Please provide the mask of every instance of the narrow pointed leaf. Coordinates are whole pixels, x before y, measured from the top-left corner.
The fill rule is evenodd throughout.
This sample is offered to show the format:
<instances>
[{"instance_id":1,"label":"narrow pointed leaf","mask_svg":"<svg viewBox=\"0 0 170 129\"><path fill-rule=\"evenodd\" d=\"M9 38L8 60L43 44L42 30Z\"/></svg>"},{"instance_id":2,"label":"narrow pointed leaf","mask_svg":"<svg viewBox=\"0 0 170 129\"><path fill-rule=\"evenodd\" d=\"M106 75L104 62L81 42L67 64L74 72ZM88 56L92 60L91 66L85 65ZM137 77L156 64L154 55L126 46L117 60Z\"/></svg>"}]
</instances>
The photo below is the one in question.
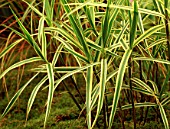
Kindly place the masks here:
<instances>
[{"instance_id":1,"label":"narrow pointed leaf","mask_svg":"<svg viewBox=\"0 0 170 129\"><path fill-rule=\"evenodd\" d=\"M135 40L133 46L134 47L139 44L139 43L153 34L159 30L163 29L164 27L164 25L157 25L153 27L152 27L148 30L146 31Z\"/></svg>"},{"instance_id":2,"label":"narrow pointed leaf","mask_svg":"<svg viewBox=\"0 0 170 129\"><path fill-rule=\"evenodd\" d=\"M162 59L153 58L145 57L137 57L132 59L136 60L149 61L158 62L159 63L166 64L170 64L170 61Z\"/></svg>"},{"instance_id":3,"label":"narrow pointed leaf","mask_svg":"<svg viewBox=\"0 0 170 129\"><path fill-rule=\"evenodd\" d=\"M169 125L167 117L164 109L162 105L160 104L159 103L159 108L161 115L164 125L165 129L169 129Z\"/></svg>"},{"instance_id":4,"label":"narrow pointed leaf","mask_svg":"<svg viewBox=\"0 0 170 129\"><path fill-rule=\"evenodd\" d=\"M34 101L38 91L40 88L45 82L48 78L46 75L35 87L32 91L32 92L28 101L27 107L26 120L28 119L28 116Z\"/></svg>"},{"instance_id":5,"label":"narrow pointed leaf","mask_svg":"<svg viewBox=\"0 0 170 129\"><path fill-rule=\"evenodd\" d=\"M76 74L74 73L78 73L92 66L99 65L100 63L101 62L96 62L91 64L90 64L79 68L66 74L63 76L58 80L57 81L55 85L55 89L56 89L59 83L60 83L65 79L70 76Z\"/></svg>"},{"instance_id":6,"label":"narrow pointed leaf","mask_svg":"<svg viewBox=\"0 0 170 129\"><path fill-rule=\"evenodd\" d=\"M51 63L47 63L49 64L46 64L48 77L49 81L49 89L47 103L46 116L45 115L44 128L46 125L47 119L50 113L53 96L54 90L54 75L53 68Z\"/></svg>"},{"instance_id":7,"label":"narrow pointed leaf","mask_svg":"<svg viewBox=\"0 0 170 129\"><path fill-rule=\"evenodd\" d=\"M91 95L92 89L93 75L93 66L92 66L88 68L87 69L87 73L86 88L86 103L87 117L87 121L88 129L92 128L91 127L91 107L90 109L91 105Z\"/></svg>"},{"instance_id":8,"label":"narrow pointed leaf","mask_svg":"<svg viewBox=\"0 0 170 129\"><path fill-rule=\"evenodd\" d=\"M31 35L24 26L18 18L12 9L11 10L19 25L21 29L25 35L26 39L31 45L39 56L45 61L47 61L45 57L43 55L39 47L35 41L32 37Z\"/></svg>"},{"instance_id":9,"label":"narrow pointed leaf","mask_svg":"<svg viewBox=\"0 0 170 129\"><path fill-rule=\"evenodd\" d=\"M0 54L0 60L3 56L4 58L4 55L10 51L12 49L23 40L23 39L24 38L20 39L11 44L4 49Z\"/></svg>"},{"instance_id":10,"label":"narrow pointed leaf","mask_svg":"<svg viewBox=\"0 0 170 129\"><path fill-rule=\"evenodd\" d=\"M134 47L133 46L134 41L135 39L137 26L138 20L138 4L136 0L134 0L134 14L133 21L131 26L130 35L130 48Z\"/></svg>"},{"instance_id":11,"label":"narrow pointed leaf","mask_svg":"<svg viewBox=\"0 0 170 129\"><path fill-rule=\"evenodd\" d=\"M23 65L26 64L38 61L42 61L43 60L39 57L31 57L33 58L26 59L16 63L11 66L4 71L0 74L0 79L4 76L11 70Z\"/></svg>"},{"instance_id":12,"label":"narrow pointed leaf","mask_svg":"<svg viewBox=\"0 0 170 129\"><path fill-rule=\"evenodd\" d=\"M131 49L127 49L123 56L123 57L120 64L118 74L116 80L115 92L114 94L112 107L109 121L109 128L113 127L112 126L112 125L116 111L117 106L120 94L121 88L123 83L123 79L125 72L126 67L128 63L128 61L130 57L132 51Z\"/></svg>"},{"instance_id":13,"label":"narrow pointed leaf","mask_svg":"<svg viewBox=\"0 0 170 129\"><path fill-rule=\"evenodd\" d=\"M100 113L103 106L104 96L106 85L107 71L107 59L102 59L101 62L101 70L100 81L99 96L98 102L97 111L94 122L93 121L93 125L92 128L94 126Z\"/></svg>"},{"instance_id":14,"label":"narrow pointed leaf","mask_svg":"<svg viewBox=\"0 0 170 129\"><path fill-rule=\"evenodd\" d=\"M83 33L83 28L79 24L75 18L73 14L71 14L68 16L71 26L72 26L74 31L76 35L76 36L83 47L83 49L84 53L89 61L92 59L91 56L90 51L87 45L87 43L85 39L85 37ZM68 15L69 12L71 12L71 10L69 6L67 5L67 1L65 0L61 0L61 2L63 6L63 7Z\"/></svg>"}]
</instances>

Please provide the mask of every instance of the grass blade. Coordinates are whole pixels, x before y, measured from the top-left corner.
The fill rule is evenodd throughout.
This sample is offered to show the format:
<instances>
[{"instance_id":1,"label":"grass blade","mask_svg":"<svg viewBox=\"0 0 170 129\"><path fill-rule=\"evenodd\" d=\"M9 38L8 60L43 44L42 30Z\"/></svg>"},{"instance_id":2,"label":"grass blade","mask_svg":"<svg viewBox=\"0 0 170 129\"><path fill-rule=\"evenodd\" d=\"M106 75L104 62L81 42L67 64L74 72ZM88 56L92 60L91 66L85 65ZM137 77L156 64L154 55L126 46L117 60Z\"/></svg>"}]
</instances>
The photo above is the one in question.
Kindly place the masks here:
<instances>
[{"instance_id":1,"label":"grass blade","mask_svg":"<svg viewBox=\"0 0 170 129\"><path fill-rule=\"evenodd\" d=\"M90 64L79 68L66 74L63 76L58 80L57 81L55 85L55 90L56 88L58 85L58 84L62 82L62 80L63 80L70 76L74 74L82 71L92 66L99 65L100 63L101 62L97 62Z\"/></svg>"},{"instance_id":2,"label":"grass blade","mask_svg":"<svg viewBox=\"0 0 170 129\"><path fill-rule=\"evenodd\" d=\"M87 80L86 85L86 103L87 117L87 121L88 129L92 128L91 127L91 107L90 109L91 105L91 95L92 89L93 75L93 66L92 66L88 68L87 69L87 78L86 82Z\"/></svg>"},{"instance_id":3,"label":"grass blade","mask_svg":"<svg viewBox=\"0 0 170 129\"><path fill-rule=\"evenodd\" d=\"M63 44L60 44L57 49L53 57L52 64L53 68L55 66L57 62L61 51L63 47Z\"/></svg>"},{"instance_id":4,"label":"grass blade","mask_svg":"<svg viewBox=\"0 0 170 129\"><path fill-rule=\"evenodd\" d=\"M11 70L23 65L26 64L38 61L42 61L43 60L39 57L31 57L33 58L26 59L14 64L8 68L0 74L0 79Z\"/></svg>"},{"instance_id":5,"label":"grass blade","mask_svg":"<svg viewBox=\"0 0 170 129\"><path fill-rule=\"evenodd\" d=\"M134 15L132 24L130 32L130 48L132 49L136 34L137 25L138 21L138 4L136 0L134 0Z\"/></svg>"},{"instance_id":6,"label":"grass blade","mask_svg":"<svg viewBox=\"0 0 170 129\"><path fill-rule=\"evenodd\" d=\"M12 9L11 10L19 25L21 29L25 35L26 39L31 45L31 47L32 45L34 49L37 53L43 60L47 62L46 58L44 57L39 47L32 37L31 35L24 26L18 18Z\"/></svg>"},{"instance_id":7,"label":"grass blade","mask_svg":"<svg viewBox=\"0 0 170 129\"><path fill-rule=\"evenodd\" d=\"M48 77L49 81L49 90L47 104L46 114L44 124L44 128L45 128L48 116L49 116L52 102L54 90L54 77L53 68L51 63L47 63L49 64L46 64Z\"/></svg>"},{"instance_id":8,"label":"grass blade","mask_svg":"<svg viewBox=\"0 0 170 129\"><path fill-rule=\"evenodd\" d=\"M107 59L102 59L101 62L101 70L100 81L99 96L98 102L97 111L94 122L93 121L93 125L92 128L94 126L100 113L103 106L104 95L106 86L106 82L107 72Z\"/></svg>"},{"instance_id":9,"label":"grass blade","mask_svg":"<svg viewBox=\"0 0 170 129\"><path fill-rule=\"evenodd\" d=\"M135 40L133 46L134 47L140 43L142 41L153 34L159 30L163 29L164 27L164 25L157 25L153 27L152 27L148 30L146 31Z\"/></svg>"},{"instance_id":10,"label":"grass blade","mask_svg":"<svg viewBox=\"0 0 170 129\"><path fill-rule=\"evenodd\" d=\"M11 44L4 49L0 54L0 59L5 56L6 52L7 53L12 49L19 43L24 40L22 39L24 38L20 39Z\"/></svg>"},{"instance_id":11,"label":"grass blade","mask_svg":"<svg viewBox=\"0 0 170 129\"><path fill-rule=\"evenodd\" d=\"M118 74L116 79L115 94L114 92L113 102L112 106L111 113L109 121L109 129L113 126L112 125L114 118L118 102L120 94L122 83L123 85L123 79L125 72L126 67L128 63L128 61L132 51L131 49L127 49L123 56L123 57L120 64Z\"/></svg>"},{"instance_id":12,"label":"grass blade","mask_svg":"<svg viewBox=\"0 0 170 129\"><path fill-rule=\"evenodd\" d=\"M170 61L162 59L153 58L145 57L137 57L132 59L136 60L147 61L151 61L165 64L170 64Z\"/></svg>"},{"instance_id":13,"label":"grass blade","mask_svg":"<svg viewBox=\"0 0 170 129\"><path fill-rule=\"evenodd\" d=\"M165 129L169 129L168 119L167 119L165 111L162 105L160 104L159 103L159 108L161 115L164 125Z\"/></svg>"},{"instance_id":14,"label":"grass blade","mask_svg":"<svg viewBox=\"0 0 170 129\"><path fill-rule=\"evenodd\" d=\"M143 103L136 103L134 104L135 108L146 107L152 107L150 106L156 107L157 105L157 104L149 102L145 102ZM121 110L125 110L130 109L132 108L132 104L127 104L129 105L125 105L121 107Z\"/></svg>"},{"instance_id":15,"label":"grass blade","mask_svg":"<svg viewBox=\"0 0 170 129\"><path fill-rule=\"evenodd\" d=\"M36 96L38 91L40 88L45 82L48 78L46 75L35 87L32 91L32 92L28 101L27 107L26 118L26 122L28 118L28 116L30 111Z\"/></svg>"},{"instance_id":16,"label":"grass blade","mask_svg":"<svg viewBox=\"0 0 170 129\"><path fill-rule=\"evenodd\" d=\"M134 78L131 79L132 81L139 85L141 86L139 87L141 87L149 92L154 93L154 92L146 83L139 79L134 77Z\"/></svg>"},{"instance_id":17,"label":"grass blade","mask_svg":"<svg viewBox=\"0 0 170 129\"><path fill-rule=\"evenodd\" d=\"M68 17L71 25L72 26L75 33L79 41L83 47L84 53L89 61L93 60L92 59L89 49L86 42L85 37L83 33L83 29L79 23L75 21L77 21L73 15L74 14L70 14ZM71 10L69 6L67 5L67 1L65 0L61 0L62 5L63 3L63 7L68 15L69 12L71 12Z\"/></svg>"}]
</instances>

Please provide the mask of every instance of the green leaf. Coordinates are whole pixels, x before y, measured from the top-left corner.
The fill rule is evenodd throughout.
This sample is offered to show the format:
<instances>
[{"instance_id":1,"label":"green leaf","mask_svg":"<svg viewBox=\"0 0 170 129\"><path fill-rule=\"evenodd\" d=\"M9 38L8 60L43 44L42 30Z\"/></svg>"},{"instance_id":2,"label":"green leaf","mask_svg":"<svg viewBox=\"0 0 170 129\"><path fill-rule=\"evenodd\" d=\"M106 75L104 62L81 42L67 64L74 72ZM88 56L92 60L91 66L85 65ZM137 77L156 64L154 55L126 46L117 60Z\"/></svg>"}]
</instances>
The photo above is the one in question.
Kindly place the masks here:
<instances>
[{"instance_id":1,"label":"green leaf","mask_svg":"<svg viewBox=\"0 0 170 129\"><path fill-rule=\"evenodd\" d=\"M0 53L0 60L3 56L4 58L4 55L10 51L12 49L18 44L22 41L23 41L23 37L22 39L17 40L13 43L8 46L1 52Z\"/></svg>"},{"instance_id":2,"label":"green leaf","mask_svg":"<svg viewBox=\"0 0 170 129\"><path fill-rule=\"evenodd\" d=\"M145 50L149 49L160 44L162 44L166 42L167 40L168 39L164 39L160 38L162 39L157 40L154 42L150 44L148 44L150 45L146 47Z\"/></svg>"},{"instance_id":3,"label":"green leaf","mask_svg":"<svg viewBox=\"0 0 170 129\"><path fill-rule=\"evenodd\" d=\"M41 45L41 41L43 41L41 39L43 34L44 28L44 17L41 17L39 21L38 30L38 40Z\"/></svg>"},{"instance_id":4,"label":"green leaf","mask_svg":"<svg viewBox=\"0 0 170 129\"><path fill-rule=\"evenodd\" d=\"M52 64L53 68L55 66L57 62L62 49L64 45L62 44L60 44L56 50L56 51L53 57Z\"/></svg>"},{"instance_id":5,"label":"green leaf","mask_svg":"<svg viewBox=\"0 0 170 129\"><path fill-rule=\"evenodd\" d=\"M131 26L130 35L130 48L134 47L133 46L136 34L137 25L138 21L138 4L136 0L134 0L134 14L133 21Z\"/></svg>"},{"instance_id":6,"label":"green leaf","mask_svg":"<svg viewBox=\"0 0 170 129\"><path fill-rule=\"evenodd\" d=\"M166 97L161 103L163 107L164 106L167 105L170 101L170 96Z\"/></svg>"},{"instance_id":7,"label":"green leaf","mask_svg":"<svg viewBox=\"0 0 170 129\"><path fill-rule=\"evenodd\" d=\"M38 61L42 61L43 60L39 57L31 57L33 58L26 59L16 63L11 66L4 71L0 74L0 79L4 76L11 70L23 65L26 64Z\"/></svg>"},{"instance_id":8,"label":"green leaf","mask_svg":"<svg viewBox=\"0 0 170 129\"><path fill-rule=\"evenodd\" d=\"M146 31L135 40L133 46L134 47L140 43L142 41L153 34L159 30L163 29L164 27L164 25L157 25L153 27L152 27Z\"/></svg>"},{"instance_id":9,"label":"green leaf","mask_svg":"<svg viewBox=\"0 0 170 129\"><path fill-rule=\"evenodd\" d=\"M92 90L93 76L93 66L92 66L88 68L87 69L87 73L86 88L86 103L87 117L87 124L89 129L91 128L91 107L90 109L91 105L91 94Z\"/></svg>"},{"instance_id":10,"label":"green leaf","mask_svg":"<svg viewBox=\"0 0 170 129\"><path fill-rule=\"evenodd\" d=\"M144 107L146 107L157 106L157 104L149 102L145 102L143 103L136 103L134 104L135 108ZM129 105L124 105L121 107L121 111L122 110L132 109L132 104L127 104ZM119 110L119 108L116 109Z\"/></svg>"},{"instance_id":11,"label":"green leaf","mask_svg":"<svg viewBox=\"0 0 170 129\"><path fill-rule=\"evenodd\" d=\"M110 0L107 2L107 6L105 15L104 19L102 23L102 33L101 31L102 35L102 42L101 44L104 49L108 44L108 39L111 33L112 27L115 20L119 12L119 8L114 8L114 9L113 11L111 7L110 9L111 5L111 0ZM124 0L117 0L116 3L117 5L122 4Z\"/></svg>"},{"instance_id":12,"label":"green leaf","mask_svg":"<svg viewBox=\"0 0 170 129\"><path fill-rule=\"evenodd\" d=\"M169 129L169 125L167 117L164 109L162 105L160 104L159 103L159 108L161 115L164 125L165 129Z\"/></svg>"},{"instance_id":13,"label":"green leaf","mask_svg":"<svg viewBox=\"0 0 170 129\"><path fill-rule=\"evenodd\" d=\"M153 91L146 83L139 79L134 77L135 78L130 79L137 84L142 88L146 90L151 93L155 93Z\"/></svg>"},{"instance_id":14,"label":"green leaf","mask_svg":"<svg viewBox=\"0 0 170 129\"><path fill-rule=\"evenodd\" d=\"M99 93L99 97L98 102L97 111L94 122L93 123L92 128L94 126L100 113L103 106L104 96L106 85L107 70L107 59L102 59L101 62L101 69L100 82Z\"/></svg>"},{"instance_id":15,"label":"green leaf","mask_svg":"<svg viewBox=\"0 0 170 129\"><path fill-rule=\"evenodd\" d=\"M109 121L109 128L113 127L112 126L113 121L115 114L119 98L121 89L123 83L123 79L125 72L126 67L128 63L128 61L132 52L132 51L131 49L127 49L124 54L120 64L118 74L116 80L115 92L114 94L112 107Z\"/></svg>"},{"instance_id":16,"label":"green leaf","mask_svg":"<svg viewBox=\"0 0 170 129\"><path fill-rule=\"evenodd\" d=\"M44 127L45 127L47 120L48 117L50 113L52 101L54 92L54 75L53 68L51 63L47 63L49 64L46 64L48 77L49 81L49 90L47 102L46 117L45 115Z\"/></svg>"},{"instance_id":17,"label":"green leaf","mask_svg":"<svg viewBox=\"0 0 170 129\"><path fill-rule=\"evenodd\" d=\"M74 50L73 47L72 47L63 40L62 38L58 37L57 40L63 43L66 50L72 54L72 55L77 57L82 60L88 63L90 61L87 59L88 58L79 53ZM56 38L56 37L55 36L55 38Z\"/></svg>"},{"instance_id":18,"label":"green leaf","mask_svg":"<svg viewBox=\"0 0 170 129\"><path fill-rule=\"evenodd\" d=\"M81 67L68 73L64 75L58 80L57 81L55 85L55 90L60 82L61 83L64 79L65 79L70 76L75 74L76 73L82 72L84 70L92 66L99 65L100 63L101 62L97 62L84 66Z\"/></svg>"},{"instance_id":19,"label":"green leaf","mask_svg":"<svg viewBox=\"0 0 170 129\"><path fill-rule=\"evenodd\" d=\"M53 27L49 27L45 28L45 31L53 31L57 33L58 33L64 37L64 39L68 39L65 41L69 41L68 42L76 47L77 47L81 50L83 50L82 46L80 44L76 39L75 41L75 37L74 37L60 26L57 26L57 28ZM60 37L56 35L56 36L53 37L57 40L59 40L57 39L62 37ZM63 38L62 39L64 42Z\"/></svg>"},{"instance_id":20,"label":"green leaf","mask_svg":"<svg viewBox=\"0 0 170 129\"><path fill-rule=\"evenodd\" d=\"M54 72L61 73L65 73L72 72L73 70L77 70L81 67L76 66L78 67L74 66L66 66L68 67L62 66L64 67L61 66L59 67L55 67L53 68ZM32 70L30 71L36 72L47 73L47 70L45 66L43 65L42 65L37 68L30 69Z\"/></svg>"},{"instance_id":21,"label":"green leaf","mask_svg":"<svg viewBox=\"0 0 170 129\"><path fill-rule=\"evenodd\" d=\"M126 43L122 42L119 41L122 40L120 39L124 36L123 35L127 28L129 24L129 22L127 22L120 32L115 41L113 44L114 45L118 44L120 42L121 46L122 44L123 49L126 51L127 48L128 50L128 45Z\"/></svg>"},{"instance_id":22,"label":"green leaf","mask_svg":"<svg viewBox=\"0 0 170 129\"><path fill-rule=\"evenodd\" d=\"M162 14L158 12L147 9L142 8L138 8L138 11L141 13L150 15L155 16L156 16L164 18L166 17ZM134 11L132 10L134 9L130 6L118 5L111 4L110 7L111 8L119 9L124 10ZM106 7L107 7L107 4L101 3L88 3L89 6ZM80 3L75 3L80 5L82 4Z\"/></svg>"},{"instance_id":23,"label":"green leaf","mask_svg":"<svg viewBox=\"0 0 170 129\"><path fill-rule=\"evenodd\" d=\"M43 17L45 17L44 14L43 14L31 4L30 5L27 1L26 3L26 0L21 0L23 1L36 13L40 16Z\"/></svg>"},{"instance_id":24,"label":"green leaf","mask_svg":"<svg viewBox=\"0 0 170 129\"><path fill-rule=\"evenodd\" d=\"M133 58L133 60L138 60L147 61L151 61L165 64L170 64L170 61L162 59L153 58L145 57L135 57L137 58Z\"/></svg>"},{"instance_id":25,"label":"green leaf","mask_svg":"<svg viewBox=\"0 0 170 129\"><path fill-rule=\"evenodd\" d=\"M51 17L52 19L51 15L52 9L50 5L49 0L43 0L43 6L45 10L47 17L47 22L49 26L53 25L51 24L52 20Z\"/></svg>"},{"instance_id":26,"label":"green leaf","mask_svg":"<svg viewBox=\"0 0 170 129\"><path fill-rule=\"evenodd\" d=\"M38 91L43 84L45 83L48 78L46 75L34 88L32 91L32 92L28 101L27 107L26 118L27 121L28 117L28 116L34 101Z\"/></svg>"},{"instance_id":27,"label":"green leaf","mask_svg":"<svg viewBox=\"0 0 170 129\"><path fill-rule=\"evenodd\" d=\"M44 57L39 47L35 41L32 37L31 35L24 26L18 18L12 9L11 10L19 25L21 29L25 35L26 40L29 42L36 52L43 60L47 62L46 58Z\"/></svg>"},{"instance_id":28,"label":"green leaf","mask_svg":"<svg viewBox=\"0 0 170 129\"><path fill-rule=\"evenodd\" d=\"M89 49L87 45L87 43L85 39L85 37L83 33L83 29L81 25L77 21L74 15L72 14L71 13L68 17L71 25L73 29L74 33L75 31L76 36L83 47L83 49L84 53L89 61L93 60L92 59ZM71 12L71 10L69 6L67 5L67 1L65 0L61 0L61 2L63 6L63 7L67 14Z\"/></svg>"}]
</instances>

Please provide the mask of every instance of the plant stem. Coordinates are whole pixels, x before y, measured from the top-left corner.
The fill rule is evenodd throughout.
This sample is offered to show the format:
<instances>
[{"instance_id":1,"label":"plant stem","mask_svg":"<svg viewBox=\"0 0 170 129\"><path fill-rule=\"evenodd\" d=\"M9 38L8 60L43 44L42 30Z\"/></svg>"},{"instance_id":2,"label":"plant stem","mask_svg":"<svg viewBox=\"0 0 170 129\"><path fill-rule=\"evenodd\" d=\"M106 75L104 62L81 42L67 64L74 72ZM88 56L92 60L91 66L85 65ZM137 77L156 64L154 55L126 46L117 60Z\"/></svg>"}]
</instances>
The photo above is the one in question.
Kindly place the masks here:
<instances>
[{"instance_id":1,"label":"plant stem","mask_svg":"<svg viewBox=\"0 0 170 129\"><path fill-rule=\"evenodd\" d=\"M165 21L166 35L167 40L168 54L168 59L170 62L170 38L169 25L169 18L167 9L168 5L168 0L164 0L164 5L165 17ZM170 82L169 84L169 91L170 89ZM169 67L168 68L169 70Z\"/></svg>"},{"instance_id":2,"label":"plant stem","mask_svg":"<svg viewBox=\"0 0 170 129\"><path fill-rule=\"evenodd\" d=\"M122 111L120 100L119 102L119 106L118 104L120 111L118 111L120 118L120 120L122 124L122 128L125 129L124 118L124 114L123 117L121 112L125 113Z\"/></svg>"},{"instance_id":3,"label":"plant stem","mask_svg":"<svg viewBox=\"0 0 170 129\"><path fill-rule=\"evenodd\" d=\"M168 59L170 62L170 38L169 25L169 18L167 8L168 4L168 0L164 0L164 3L165 7L164 5L165 13L165 22L166 36L167 40L168 54Z\"/></svg>"},{"instance_id":4,"label":"plant stem","mask_svg":"<svg viewBox=\"0 0 170 129\"><path fill-rule=\"evenodd\" d=\"M76 83L72 77L68 77L71 79L74 86L79 95L79 96L81 99L81 101L85 102L85 100L84 100L82 95ZM65 65L63 57L60 55L60 57L62 65Z\"/></svg>"},{"instance_id":5,"label":"plant stem","mask_svg":"<svg viewBox=\"0 0 170 129\"><path fill-rule=\"evenodd\" d=\"M145 112L145 116L143 125L145 125L147 118L150 106L149 108L148 106ZM147 100L145 100L149 102L151 100L150 96L147 96Z\"/></svg>"},{"instance_id":6,"label":"plant stem","mask_svg":"<svg viewBox=\"0 0 170 129\"><path fill-rule=\"evenodd\" d=\"M79 96L84 103L85 101L81 93L80 94L80 89L79 91L78 86L74 80L73 77L70 77L71 81L72 79L73 84L75 87L75 88L77 91L79 95Z\"/></svg>"},{"instance_id":7,"label":"plant stem","mask_svg":"<svg viewBox=\"0 0 170 129\"><path fill-rule=\"evenodd\" d=\"M104 128L107 128L107 120L106 107L106 100L104 98L103 110L104 122Z\"/></svg>"},{"instance_id":8,"label":"plant stem","mask_svg":"<svg viewBox=\"0 0 170 129\"><path fill-rule=\"evenodd\" d=\"M129 71L129 80L130 90L131 98L132 108L133 112L132 110L134 124L134 129L136 129L136 112L134 104L134 97L133 99L134 95L133 97L132 84L132 80L131 82L132 75L132 71L131 60L132 60L130 56L129 63L129 69L128 67Z\"/></svg>"},{"instance_id":9,"label":"plant stem","mask_svg":"<svg viewBox=\"0 0 170 129\"><path fill-rule=\"evenodd\" d=\"M139 66L140 76L140 80L143 80L142 73L142 61L139 61ZM141 109L140 122L140 124L143 120L143 113L144 107L139 108ZM142 93L140 94L141 96L141 100L140 101L141 103L145 101L144 95Z\"/></svg>"}]
</instances>

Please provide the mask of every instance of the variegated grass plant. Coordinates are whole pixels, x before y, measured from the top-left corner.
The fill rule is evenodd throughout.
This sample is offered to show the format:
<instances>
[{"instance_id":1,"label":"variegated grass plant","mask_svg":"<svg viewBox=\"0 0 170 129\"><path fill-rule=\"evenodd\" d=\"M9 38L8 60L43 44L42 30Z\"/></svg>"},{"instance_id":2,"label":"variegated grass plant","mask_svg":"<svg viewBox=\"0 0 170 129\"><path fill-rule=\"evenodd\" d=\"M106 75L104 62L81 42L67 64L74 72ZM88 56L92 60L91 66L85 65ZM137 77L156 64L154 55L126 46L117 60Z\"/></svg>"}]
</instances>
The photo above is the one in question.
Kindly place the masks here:
<instances>
[{"instance_id":1,"label":"variegated grass plant","mask_svg":"<svg viewBox=\"0 0 170 129\"><path fill-rule=\"evenodd\" d=\"M1 43L0 45L1 51L6 50L4 49L8 50L8 53L4 54L6 55L1 56L1 66L0 73L1 73L6 69L13 64L18 61L20 61L26 58L28 54L30 49L30 45L28 45L26 40L20 39L20 38L17 34L12 31L9 30L8 27L12 27L18 30L20 30L18 27L17 22L15 18L12 14L11 9L10 11L9 6L12 7L15 12L20 18L21 21L28 25L27 28L32 34L35 26L36 19L34 16L34 24L32 19L33 15L33 10L31 13L32 17L30 18L31 17L27 15L28 11L29 10L27 10L24 15L25 8L26 9L24 5L28 6L27 5L27 4L21 1L19 2L15 1L11 1L1 0L0 3L0 13L1 11L0 20L0 39ZM6 96L9 101L8 89L10 88L7 83L8 83L8 79L4 76L3 75L1 86L2 87L1 90L2 98L4 98L5 97L4 92L6 92ZM17 85L16 88L18 91L24 72L25 68L25 64L21 66L17 67L17 76L16 81ZM11 44L12 49L6 48L10 46ZM22 44L18 44L21 42L22 42ZM23 17L20 16L23 15ZM31 11L30 9L29 12ZM17 43L12 43L15 42Z\"/></svg>"},{"instance_id":2,"label":"variegated grass plant","mask_svg":"<svg viewBox=\"0 0 170 129\"><path fill-rule=\"evenodd\" d=\"M114 1L108 0L106 4L101 0L90 0L86 1L82 0L72 1L62 0L58 1L52 0L44 0L37 4L35 0L29 3L23 0L28 5L28 9L24 14L29 13L28 10L32 10L39 18L39 23L37 27L38 33L30 33L15 13L11 7L11 10L17 21L22 32L7 26L5 26L21 37L18 40L4 48L0 54L1 59L22 40L27 41L36 53L37 56L25 59L14 64L7 68L0 75L2 79L7 73L13 69L29 63L42 62L38 67L34 68L29 72L35 72L35 75L23 86L19 89L10 101L2 115L5 116L10 110L18 98L34 78L36 78L41 72L46 74L33 90L28 101L26 116L27 119L36 96L41 87L48 88L48 93L46 105L46 114L44 124L44 128L51 110L53 95L57 87L67 78L71 77L75 85L76 91L83 97L79 89L76 85L76 74L82 74L86 83L86 93L84 105L80 104L73 95L68 85L64 82L66 90L68 90L70 95L82 113L86 112L87 125L89 129L99 124L98 121L103 115L104 128L112 128L113 123L116 115L121 119L122 127L125 128L125 124L126 118L121 115L127 110L131 110L135 129L139 123L136 119L136 109L141 108L141 117L140 121L146 122L147 112L150 107L155 108L159 113L166 129L169 129L168 121L164 106L168 104L170 100L169 92L168 91L169 87L168 83L169 79L170 52L169 19L169 5L168 0L138 1L120 0ZM52 58L49 57L50 49L53 45L57 46ZM63 61L63 66L57 66L57 62ZM147 107L145 117L143 107ZM50 85L44 86L47 79ZM111 95L112 103L107 102ZM64 61L68 61L66 66ZM37 8L41 5L42 9Z\"/></svg>"}]
</instances>

